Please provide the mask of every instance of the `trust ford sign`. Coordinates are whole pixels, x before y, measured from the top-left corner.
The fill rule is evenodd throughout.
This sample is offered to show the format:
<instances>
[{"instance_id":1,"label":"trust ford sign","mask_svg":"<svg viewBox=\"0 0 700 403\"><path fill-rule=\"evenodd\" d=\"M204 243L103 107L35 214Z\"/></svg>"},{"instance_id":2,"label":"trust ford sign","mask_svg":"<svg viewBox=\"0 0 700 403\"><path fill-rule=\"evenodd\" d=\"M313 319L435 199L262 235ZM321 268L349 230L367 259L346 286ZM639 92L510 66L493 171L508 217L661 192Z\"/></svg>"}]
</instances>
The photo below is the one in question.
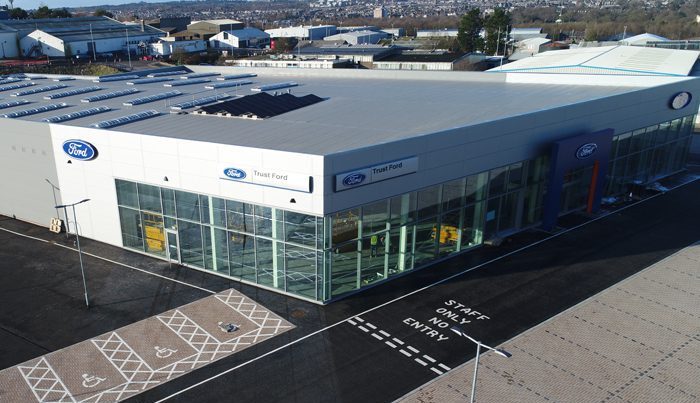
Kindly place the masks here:
<instances>
[{"instance_id":1,"label":"trust ford sign","mask_svg":"<svg viewBox=\"0 0 700 403\"><path fill-rule=\"evenodd\" d=\"M245 179L247 175L245 171L241 169L235 168L225 168L224 170L224 174L227 178L235 180L241 180Z\"/></svg>"},{"instance_id":2,"label":"trust ford sign","mask_svg":"<svg viewBox=\"0 0 700 403\"><path fill-rule=\"evenodd\" d=\"M588 143L583 145L578 148L575 155L577 159L581 160L586 159L593 155L596 151L598 147L599 146L595 143Z\"/></svg>"},{"instance_id":3,"label":"trust ford sign","mask_svg":"<svg viewBox=\"0 0 700 403\"><path fill-rule=\"evenodd\" d=\"M358 185L365 181L366 177L367 176L361 173L351 173L344 177L342 181L344 185L349 187Z\"/></svg>"},{"instance_id":4,"label":"trust ford sign","mask_svg":"<svg viewBox=\"0 0 700 403\"><path fill-rule=\"evenodd\" d=\"M372 166L338 174L335 175L335 191L337 192L354 188L413 173L417 171L418 161L417 157L404 158L404 159L380 163Z\"/></svg>"},{"instance_id":5,"label":"trust ford sign","mask_svg":"<svg viewBox=\"0 0 700 403\"><path fill-rule=\"evenodd\" d=\"M64 152L70 157L77 160L87 161L95 159L97 156L97 149L91 144L85 141L75 139L64 142L62 147Z\"/></svg>"}]
</instances>

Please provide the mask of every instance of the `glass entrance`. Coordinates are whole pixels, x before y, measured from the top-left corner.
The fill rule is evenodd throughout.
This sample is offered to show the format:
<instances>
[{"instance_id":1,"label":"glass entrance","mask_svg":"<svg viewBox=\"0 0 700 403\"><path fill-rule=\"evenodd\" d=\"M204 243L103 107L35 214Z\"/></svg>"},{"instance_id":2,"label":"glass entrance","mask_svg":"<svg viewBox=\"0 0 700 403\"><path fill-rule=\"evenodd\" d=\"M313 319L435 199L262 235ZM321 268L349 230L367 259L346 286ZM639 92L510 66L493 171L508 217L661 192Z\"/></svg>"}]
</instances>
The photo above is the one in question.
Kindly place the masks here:
<instances>
[{"instance_id":1,"label":"glass entrance","mask_svg":"<svg viewBox=\"0 0 700 403\"><path fill-rule=\"evenodd\" d=\"M561 195L560 215L566 213L586 208L592 178L593 166L584 167L570 170L564 175L564 178Z\"/></svg>"},{"instance_id":2,"label":"glass entrance","mask_svg":"<svg viewBox=\"0 0 700 403\"><path fill-rule=\"evenodd\" d=\"M180 261L179 254L179 249L178 236L176 231L167 230L168 253L168 257L171 261L178 262Z\"/></svg>"}]
</instances>

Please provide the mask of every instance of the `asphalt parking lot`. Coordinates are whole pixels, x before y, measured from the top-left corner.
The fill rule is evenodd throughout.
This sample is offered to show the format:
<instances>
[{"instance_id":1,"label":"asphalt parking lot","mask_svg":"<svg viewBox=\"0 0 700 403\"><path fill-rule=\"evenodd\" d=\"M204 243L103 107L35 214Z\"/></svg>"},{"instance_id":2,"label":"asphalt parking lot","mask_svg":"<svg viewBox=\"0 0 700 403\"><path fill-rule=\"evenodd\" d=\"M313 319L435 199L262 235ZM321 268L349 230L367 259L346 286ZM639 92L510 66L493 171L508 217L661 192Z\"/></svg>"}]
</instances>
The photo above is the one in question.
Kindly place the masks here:
<instances>
[{"instance_id":1,"label":"asphalt parking lot","mask_svg":"<svg viewBox=\"0 0 700 403\"><path fill-rule=\"evenodd\" d=\"M233 396L239 401L391 401L473 358L474 350L442 330L442 322L462 323L465 329L486 342L496 345L513 337L700 239L700 206L697 202L700 186L697 181L572 230L551 234L534 231L523 233L498 247L486 247L323 307L164 262L96 242L84 241L84 250L90 254L85 260L91 308L85 307L77 255L69 238L48 233L46 229L7 218L0 219L0 268L3 273L0 297L0 363L6 368L232 288L264 306L296 327L289 331L134 396L128 401L225 401ZM573 228L588 217L567 217L560 224Z\"/></svg>"}]
</instances>

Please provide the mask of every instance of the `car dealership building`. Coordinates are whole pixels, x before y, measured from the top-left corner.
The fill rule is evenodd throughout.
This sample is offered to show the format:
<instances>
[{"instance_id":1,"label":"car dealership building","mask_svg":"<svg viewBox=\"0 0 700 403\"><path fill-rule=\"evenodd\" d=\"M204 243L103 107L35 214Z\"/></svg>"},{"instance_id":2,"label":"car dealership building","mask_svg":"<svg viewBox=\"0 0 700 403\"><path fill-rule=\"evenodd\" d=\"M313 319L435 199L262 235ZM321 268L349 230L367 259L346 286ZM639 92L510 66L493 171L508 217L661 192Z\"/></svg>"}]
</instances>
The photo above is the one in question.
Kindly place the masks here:
<instances>
[{"instance_id":1,"label":"car dealership building","mask_svg":"<svg viewBox=\"0 0 700 403\"><path fill-rule=\"evenodd\" d=\"M79 231L82 236L308 300L324 303L532 227L556 228L557 217L576 210L597 211L603 197L625 194L631 188L684 170L700 96L700 81L690 75L699 53L642 47L644 54L631 47L615 60L637 60L634 69L618 67L615 74L579 71L447 72L268 69L193 66L187 71L148 71L102 79L42 77L0 80L0 213L45 226L56 216L67 221L69 232ZM91 199L76 207L77 219L53 206Z\"/></svg>"}]
</instances>

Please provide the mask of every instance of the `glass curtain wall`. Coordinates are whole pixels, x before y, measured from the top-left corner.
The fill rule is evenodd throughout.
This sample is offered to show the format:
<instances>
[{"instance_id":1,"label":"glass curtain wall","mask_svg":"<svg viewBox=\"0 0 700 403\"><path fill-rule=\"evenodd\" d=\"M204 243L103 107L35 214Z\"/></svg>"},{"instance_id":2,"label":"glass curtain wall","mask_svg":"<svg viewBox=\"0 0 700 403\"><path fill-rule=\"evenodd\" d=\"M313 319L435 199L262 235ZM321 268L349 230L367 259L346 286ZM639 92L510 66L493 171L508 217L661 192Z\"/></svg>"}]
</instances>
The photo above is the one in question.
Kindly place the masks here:
<instances>
[{"instance_id":1,"label":"glass curtain wall","mask_svg":"<svg viewBox=\"0 0 700 403\"><path fill-rule=\"evenodd\" d=\"M231 200L115 179L120 216L123 246L153 255L178 261L185 265L272 288L314 300L328 299L323 293L323 219L319 217Z\"/></svg>"},{"instance_id":2,"label":"glass curtain wall","mask_svg":"<svg viewBox=\"0 0 700 403\"><path fill-rule=\"evenodd\" d=\"M693 131L693 123L696 116L692 115L614 136L612 146L606 193L610 195L618 195L630 192L633 186L649 183L682 170L686 164Z\"/></svg>"},{"instance_id":3,"label":"glass curtain wall","mask_svg":"<svg viewBox=\"0 0 700 403\"><path fill-rule=\"evenodd\" d=\"M329 230L330 248L325 259L328 273L323 295L333 298L428 264L440 258L467 250L493 238L510 234L524 228L534 226L540 221L542 210L542 197L549 168L548 158L544 156L533 160L520 162L372 203L327 216L326 226Z\"/></svg>"}]
</instances>

